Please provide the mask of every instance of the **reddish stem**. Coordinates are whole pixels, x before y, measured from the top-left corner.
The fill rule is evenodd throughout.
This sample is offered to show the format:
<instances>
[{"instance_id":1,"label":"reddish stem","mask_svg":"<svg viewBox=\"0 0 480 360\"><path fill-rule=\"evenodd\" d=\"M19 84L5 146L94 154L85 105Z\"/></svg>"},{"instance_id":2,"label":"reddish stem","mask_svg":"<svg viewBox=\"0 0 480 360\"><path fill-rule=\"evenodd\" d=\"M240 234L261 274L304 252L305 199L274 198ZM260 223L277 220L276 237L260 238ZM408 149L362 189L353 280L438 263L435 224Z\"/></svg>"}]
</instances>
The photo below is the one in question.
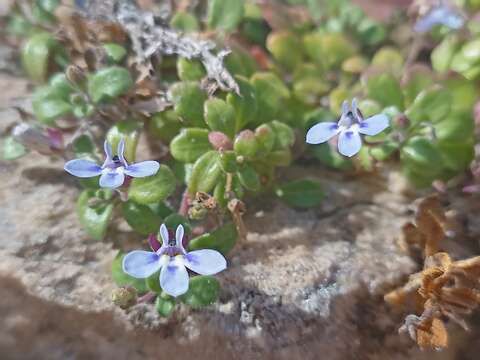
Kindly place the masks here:
<instances>
[{"instance_id":1,"label":"reddish stem","mask_svg":"<svg viewBox=\"0 0 480 360\"><path fill-rule=\"evenodd\" d=\"M145 294L137 299L137 303L149 303L153 301L157 296L158 295L154 292L152 292L150 291Z\"/></svg>"},{"instance_id":2,"label":"reddish stem","mask_svg":"<svg viewBox=\"0 0 480 360\"><path fill-rule=\"evenodd\" d=\"M188 192L188 189L186 189L183 194L182 197L178 212L179 214L183 216L187 216L189 207L190 199Z\"/></svg>"}]
</instances>

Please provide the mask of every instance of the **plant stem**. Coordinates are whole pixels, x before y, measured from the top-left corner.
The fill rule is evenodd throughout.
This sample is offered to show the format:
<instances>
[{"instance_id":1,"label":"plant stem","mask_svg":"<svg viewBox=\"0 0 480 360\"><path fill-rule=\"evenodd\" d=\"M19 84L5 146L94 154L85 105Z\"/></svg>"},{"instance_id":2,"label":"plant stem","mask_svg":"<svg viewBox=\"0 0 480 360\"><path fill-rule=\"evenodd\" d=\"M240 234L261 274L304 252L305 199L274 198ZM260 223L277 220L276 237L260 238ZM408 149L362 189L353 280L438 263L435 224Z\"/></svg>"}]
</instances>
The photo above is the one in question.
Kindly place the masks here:
<instances>
[{"instance_id":1,"label":"plant stem","mask_svg":"<svg viewBox=\"0 0 480 360\"><path fill-rule=\"evenodd\" d=\"M150 291L148 292L137 299L137 303L149 303L151 302L158 296L157 293Z\"/></svg>"},{"instance_id":2,"label":"plant stem","mask_svg":"<svg viewBox=\"0 0 480 360\"><path fill-rule=\"evenodd\" d=\"M181 202L179 208L178 213L183 216L187 216L189 207L190 199L188 192L188 188L187 190L186 188L182 196Z\"/></svg>"}]
</instances>

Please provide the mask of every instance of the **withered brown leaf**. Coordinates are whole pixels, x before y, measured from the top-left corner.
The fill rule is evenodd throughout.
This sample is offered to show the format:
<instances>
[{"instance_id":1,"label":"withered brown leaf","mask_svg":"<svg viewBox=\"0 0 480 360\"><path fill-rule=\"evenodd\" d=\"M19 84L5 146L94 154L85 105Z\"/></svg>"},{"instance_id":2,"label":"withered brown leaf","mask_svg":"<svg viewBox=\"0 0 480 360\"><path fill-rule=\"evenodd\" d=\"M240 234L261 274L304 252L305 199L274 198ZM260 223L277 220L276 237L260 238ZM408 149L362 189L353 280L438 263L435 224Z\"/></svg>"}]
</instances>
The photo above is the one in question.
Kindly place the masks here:
<instances>
[{"instance_id":1,"label":"withered brown leaf","mask_svg":"<svg viewBox=\"0 0 480 360\"><path fill-rule=\"evenodd\" d=\"M437 196L434 195L423 199L419 204L415 219L415 223L407 223L402 227L403 239L409 249L414 246L420 247L424 252L425 256L432 255L438 251L440 243L445 236L448 225L447 219L444 211Z\"/></svg>"},{"instance_id":2,"label":"withered brown leaf","mask_svg":"<svg viewBox=\"0 0 480 360\"><path fill-rule=\"evenodd\" d=\"M480 256L465 260L453 261L448 253L439 251L439 245L450 225L437 197L432 196L421 200L415 218L415 223L407 223L402 228L404 240L408 248L416 246L423 250L424 260L423 270L410 276L407 283L385 295L384 300L394 306L404 305L408 300L412 300L419 316L412 314L406 317L404 325L400 328L400 332L408 332L411 338L422 348L431 348L440 349L448 346L448 334L443 320L450 319L466 330L468 327L463 317L468 315L480 305Z\"/></svg>"}]
</instances>

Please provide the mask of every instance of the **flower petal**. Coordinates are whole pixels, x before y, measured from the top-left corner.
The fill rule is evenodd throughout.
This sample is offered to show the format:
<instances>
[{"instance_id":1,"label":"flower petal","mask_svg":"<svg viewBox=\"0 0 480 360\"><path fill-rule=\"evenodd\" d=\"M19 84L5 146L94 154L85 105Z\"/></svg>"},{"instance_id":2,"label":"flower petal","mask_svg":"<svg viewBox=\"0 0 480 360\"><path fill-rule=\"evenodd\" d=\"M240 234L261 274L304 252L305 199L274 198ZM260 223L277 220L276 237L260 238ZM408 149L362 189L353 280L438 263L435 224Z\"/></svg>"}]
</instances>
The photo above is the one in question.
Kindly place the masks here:
<instances>
[{"instance_id":1,"label":"flower petal","mask_svg":"<svg viewBox=\"0 0 480 360\"><path fill-rule=\"evenodd\" d=\"M64 166L65 171L77 177L85 178L92 177L100 175L102 170L100 166L93 162L88 160L80 159L75 159L67 162Z\"/></svg>"},{"instance_id":2,"label":"flower petal","mask_svg":"<svg viewBox=\"0 0 480 360\"><path fill-rule=\"evenodd\" d=\"M464 24L465 20L461 15L451 11L447 16L443 17L441 23L446 26L452 29L460 29Z\"/></svg>"},{"instance_id":3,"label":"flower petal","mask_svg":"<svg viewBox=\"0 0 480 360\"><path fill-rule=\"evenodd\" d=\"M426 15L419 19L414 26L414 30L421 33L428 32L436 25L442 24L452 29L458 29L462 27L465 21L463 17L452 9L446 6L437 6L429 11Z\"/></svg>"},{"instance_id":4,"label":"flower petal","mask_svg":"<svg viewBox=\"0 0 480 360\"><path fill-rule=\"evenodd\" d=\"M106 158L106 160L104 161L112 162L113 160L112 148L109 142L105 140L104 145L104 150Z\"/></svg>"},{"instance_id":5,"label":"flower petal","mask_svg":"<svg viewBox=\"0 0 480 360\"><path fill-rule=\"evenodd\" d=\"M106 172L104 172L102 174L99 181L100 187L109 188L116 188L120 186L124 183L124 179L125 179L123 172L118 172L114 170Z\"/></svg>"},{"instance_id":6,"label":"flower petal","mask_svg":"<svg viewBox=\"0 0 480 360\"><path fill-rule=\"evenodd\" d=\"M349 128L340 133L338 141L338 149L341 154L348 157L351 157L359 152L361 148L362 143L361 142L361 138L358 132L355 129Z\"/></svg>"},{"instance_id":7,"label":"flower petal","mask_svg":"<svg viewBox=\"0 0 480 360\"><path fill-rule=\"evenodd\" d=\"M172 296L176 297L185 293L188 291L189 281L188 273L184 265L175 259L173 259L166 265L162 267L160 274L160 285L163 290L168 294Z\"/></svg>"},{"instance_id":8,"label":"flower petal","mask_svg":"<svg viewBox=\"0 0 480 360\"><path fill-rule=\"evenodd\" d=\"M142 161L144 162L135 163L130 165L126 165L124 173L128 175L134 177L145 177L150 176L156 174L160 166L159 162L153 161Z\"/></svg>"},{"instance_id":9,"label":"flower petal","mask_svg":"<svg viewBox=\"0 0 480 360\"><path fill-rule=\"evenodd\" d=\"M387 115L383 114L379 114L368 118L359 123L359 129L358 131L362 134L372 136L376 135L386 129L389 125L389 119Z\"/></svg>"},{"instance_id":10,"label":"flower petal","mask_svg":"<svg viewBox=\"0 0 480 360\"><path fill-rule=\"evenodd\" d=\"M182 224L181 224L177 226L176 233L176 246L184 251L183 242L184 232L184 228Z\"/></svg>"},{"instance_id":11,"label":"flower petal","mask_svg":"<svg viewBox=\"0 0 480 360\"><path fill-rule=\"evenodd\" d=\"M349 111L350 110L348 101L346 100L344 100L342 104L342 115L346 115Z\"/></svg>"},{"instance_id":12,"label":"flower petal","mask_svg":"<svg viewBox=\"0 0 480 360\"><path fill-rule=\"evenodd\" d=\"M313 126L313 127L309 129L306 135L306 142L310 144L319 144L327 141L334 136L339 133L339 128L337 123L331 122L323 122Z\"/></svg>"},{"instance_id":13,"label":"flower petal","mask_svg":"<svg viewBox=\"0 0 480 360\"><path fill-rule=\"evenodd\" d=\"M161 266L161 262L159 261L159 257L156 253L147 251L140 250L136 250L129 253L123 258L122 267L123 271L129 275L136 278L146 278L153 274L159 270Z\"/></svg>"},{"instance_id":14,"label":"flower petal","mask_svg":"<svg viewBox=\"0 0 480 360\"><path fill-rule=\"evenodd\" d=\"M162 247L170 245L169 244L169 233L167 228L165 224L162 224L160 227L160 233L162 240Z\"/></svg>"},{"instance_id":15,"label":"flower petal","mask_svg":"<svg viewBox=\"0 0 480 360\"><path fill-rule=\"evenodd\" d=\"M358 107L358 103L356 98L353 98L352 101L352 112L356 117L357 115Z\"/></svg>"},{"instance_id":16,"label":"flower petal","mask_svg":"<svg viewBox=\"0 0 480 360\"><path fill-rule=\"evenodd\" d=\"M128 166L128 164L124 156L125 144L125 142L123 138L121 138L118 144L117 149L117 155L119 158L124 167L127 168Z\"/></svg>"},{"instance_id":17,"label":"flower petal","mask_svg":"<svg viewBox=\"0 0 480 360\"><path fill-rule=\"evenodd\" d=\"M185 266L191 270L199 274L204 275L210 275L215 274L224 270L227 266L226 260L224 256L219 252L215 250L207 249L202 249L189 252L185 257Z\"/></svg>"}]
</instances>

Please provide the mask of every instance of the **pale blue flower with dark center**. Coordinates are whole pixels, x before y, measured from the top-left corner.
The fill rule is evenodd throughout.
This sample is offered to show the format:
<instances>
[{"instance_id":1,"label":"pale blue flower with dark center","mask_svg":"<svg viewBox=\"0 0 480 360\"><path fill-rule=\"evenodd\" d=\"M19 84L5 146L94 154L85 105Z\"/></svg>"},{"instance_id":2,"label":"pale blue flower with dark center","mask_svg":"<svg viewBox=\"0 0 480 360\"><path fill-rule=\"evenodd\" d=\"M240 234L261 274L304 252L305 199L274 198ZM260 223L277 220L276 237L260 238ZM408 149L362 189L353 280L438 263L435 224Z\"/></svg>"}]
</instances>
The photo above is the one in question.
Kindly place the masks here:
<instances>
[{"instance_id":1,"label":"pale blue flower with dark center","mask_svg":"<svg viewBox=\"0 0 480 360\"><path fill-rule=\"evenodd\" d=\"M83 159L76 159L68 161L64 167L67 172L77 177L84 178L94 177L100 175L99 186L105 188L115 188L119 187L125 182L125 175L136 178L147 177L156 174L160 166L159 162L153 161L145 161L137 163L128 164L124 157L125 143L122 138L118 143L117 155L113 156L111 146L106 140L104 144L104 149L106 156L105 162L100 166L94 162Z\"/></svg>"},{"instance_id":2,"label":"pale blue flower with dark center","mask_svg":"<svg viewBox=\"0 0 480 360\"><path fill-rule=\"evenodd\" d=\"M389 121L387 116L383 114L379 114L365 119L357 107L357 102L354 98L352 101L352 110L349 109L348 101L344 101L342 107L342 114L338 122L322 122L309 129L306 135L306 142L310 144L318 144L323 143L338 135L338 149L341 154L348 157L352 157L360 151L362 145L361 134L371 136L377 135L389 126Z\"/></svg>"},{"instance_id":3,"label":"pale blue flower with dark center","mask_svg":"<svg viewBox=\"0 0 480 360\"><path fill-rule=\"evenodd\" d=\"M153 251L136 250L129 253L124 257L122 266L125 273L136 278L147 278L160 270L160 274L159 278L160 286L165 293L175 297L182 295L188 291L189 283L189 277L187 268L196 273L203 275L212 275L223 271L227 266L226 260L222 254L216 250L204 249L187 252L183 246L184 227L180 224L176 230L175 240L170 241L169 234L166 226L163 223L160 228L160 233L162 240L161 248L156 240L150 240L150 245Z\"/></svg>"},{"instance_id":4,"label":"pale blue flower with dark center","mask_svg":"<svg viewBox=\"0 0 480 360\"><path fill-rule=\"evenodd\" d=\"M455 30L459 29L463 26L465 22L465 18L460 13L450 6L444 1L440 1L437 5L433 6L430 10L415 23L414 27L414 31L421 33L429 32L434 26L439 25L443 25Z\"/></svg>"}]
</instances>

